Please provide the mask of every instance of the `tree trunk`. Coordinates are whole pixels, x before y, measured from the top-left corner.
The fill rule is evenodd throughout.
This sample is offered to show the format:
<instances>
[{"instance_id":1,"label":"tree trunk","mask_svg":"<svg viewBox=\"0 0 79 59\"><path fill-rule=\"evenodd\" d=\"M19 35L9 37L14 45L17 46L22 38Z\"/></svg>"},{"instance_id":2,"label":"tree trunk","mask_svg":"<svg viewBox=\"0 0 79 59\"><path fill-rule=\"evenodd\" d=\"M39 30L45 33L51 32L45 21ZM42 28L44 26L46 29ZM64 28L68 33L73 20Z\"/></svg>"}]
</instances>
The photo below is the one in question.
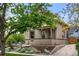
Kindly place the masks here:
<instances>
[{"instance_id":1,"label":"tree trunk","mask_svg":"<svg viewBox=\"0 0 79 59\"><path fill-rule=\"evenodd\" d=\"M5 55L5 44L4 39L5 27L5 19L6 7L6 3L3 3L3 8L2 9L3 11L1 16L0 14L0 51L1 49L0 55Z\"/></svg>"},{"instance_id":2,"label":"tree trunk","mask_svg":"<svg viewBox=\"0 0 79 59\"><path fill-rule=\"evenodd\" d=\"M4 22L1 16L0 17L0 51L1 49L0 55L5 55L5 47L4 44L5 46L4 41Z\"/></svg>"}]
</instances>

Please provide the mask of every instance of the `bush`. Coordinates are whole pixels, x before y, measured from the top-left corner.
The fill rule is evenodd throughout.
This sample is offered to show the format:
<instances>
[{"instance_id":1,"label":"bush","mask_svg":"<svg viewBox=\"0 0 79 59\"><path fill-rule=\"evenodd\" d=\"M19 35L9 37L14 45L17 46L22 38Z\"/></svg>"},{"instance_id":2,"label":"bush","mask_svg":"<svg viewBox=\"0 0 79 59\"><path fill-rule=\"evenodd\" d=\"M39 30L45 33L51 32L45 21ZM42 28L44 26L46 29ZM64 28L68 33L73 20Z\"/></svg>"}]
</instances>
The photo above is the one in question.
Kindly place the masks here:
<instances>
[{"instance_id":1,"label":"bush","mask_svg":"<svg viewBox=\"0 0 79 59\"><path fill-rule=\"evenodd\" d=\"M22 49L20 48L18 48L14 51L18 52Z\"/></svg>"},{"instance_id":2,"label":"bush","mask_svg":"<svg viewBox=\"0 0 79 59\"><path fill-rule=\"evenodd\" d=\"M24 48L20 48L22 49L17 50L17 52L21 53L25 53L26 49Z\"/></svg>"},{"instance_id":3,"label":"bush","mask_svg":"<svg viewBox=\"0 0 79 59\"><path fill-rule=\"evenodd\" d=\"M76 43L76 48L79 49L79 42Z\"/></svg>"},{"instance_id":4,"label":"bush","mask_svg":"<svg viewBox=\"0 0 79 59\"><path fill-rule=\"evenodd\" d=\"M31 47L27 48L27 51L24 52L27 53L32 54L37 52L37 50L35 48Z\"/></svg>"},{"instance_id":5,"label":"bush","mask_svg":"<svg viewBox=\"0 0 79 59\"><path fill-rule=\"evenodd\" d=\"M23 34L13 34L11 35L10 35L6 41L6 44L10 44L9 43L11 44L14 43L18 43L19 42L24 43L24 38Z\"/></svg>"},{"instance_id":6,"label":"bush","mask_svg":"<svg viewBox=\"0 0 79 59\"><path fill-rule=\"evenodd\" d=\"M79 57L79 42L76 43L76 47L78 54Z\"/></svg>"},{"instance_id":7,"label":"bush","mask_svg":"<svg viewBox=\"0 0 79 59\"><path fill-rule=\"evenodd\" d=\"M9 47L5 48L6 53L7 52L10 52L12 50L10 49L12 48Z\"/></svg>"},{"instance_id":8,"label":"bush","mask_svg":"<svg viewBox=\"0 0 79 59\"><path fill-rule=\"evenodd\" d=\"M37 50L35 48L31 47L27 48L19 48L18 47L17 52L22 53L32 54L37 52Z\"/></svg>"}]
</instances>

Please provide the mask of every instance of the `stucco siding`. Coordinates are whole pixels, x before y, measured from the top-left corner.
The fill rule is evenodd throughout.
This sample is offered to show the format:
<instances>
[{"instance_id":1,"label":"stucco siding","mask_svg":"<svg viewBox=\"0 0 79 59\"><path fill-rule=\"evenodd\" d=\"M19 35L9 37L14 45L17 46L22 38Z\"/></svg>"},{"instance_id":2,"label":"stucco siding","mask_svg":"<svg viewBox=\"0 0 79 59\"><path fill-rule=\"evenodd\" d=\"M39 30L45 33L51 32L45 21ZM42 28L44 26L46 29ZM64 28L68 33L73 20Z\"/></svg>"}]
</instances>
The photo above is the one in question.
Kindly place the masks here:
<instances>
[{"instance_id":1,"label":"stucco siding","mask_svg":"<svg viewBox=\"0 0 79 59\"><path fill-rule=\"evenodd\" d=\"M59 24L58 23L56 30L56 39L62 39L63 32L62 31L62 26Z\"/></svg>"}]
</instances>

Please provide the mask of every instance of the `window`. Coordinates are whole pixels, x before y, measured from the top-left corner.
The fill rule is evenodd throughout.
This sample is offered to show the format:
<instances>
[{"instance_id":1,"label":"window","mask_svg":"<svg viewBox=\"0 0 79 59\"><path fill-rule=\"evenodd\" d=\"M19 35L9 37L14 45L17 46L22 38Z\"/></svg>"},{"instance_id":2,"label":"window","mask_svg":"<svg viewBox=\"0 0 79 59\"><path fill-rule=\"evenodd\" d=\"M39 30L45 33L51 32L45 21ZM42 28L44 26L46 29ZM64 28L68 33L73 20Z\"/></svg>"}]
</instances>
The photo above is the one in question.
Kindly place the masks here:
<instances>
[{"instance_id":1,"label":"window","mask_svg":"<svg viewBox=\"0 0 79 59\"><path fill-rule=\"evenodd\" d=\"M30 38L34 38L34 31L31 31L30 34Z\"/></svg>"}]
</instances>

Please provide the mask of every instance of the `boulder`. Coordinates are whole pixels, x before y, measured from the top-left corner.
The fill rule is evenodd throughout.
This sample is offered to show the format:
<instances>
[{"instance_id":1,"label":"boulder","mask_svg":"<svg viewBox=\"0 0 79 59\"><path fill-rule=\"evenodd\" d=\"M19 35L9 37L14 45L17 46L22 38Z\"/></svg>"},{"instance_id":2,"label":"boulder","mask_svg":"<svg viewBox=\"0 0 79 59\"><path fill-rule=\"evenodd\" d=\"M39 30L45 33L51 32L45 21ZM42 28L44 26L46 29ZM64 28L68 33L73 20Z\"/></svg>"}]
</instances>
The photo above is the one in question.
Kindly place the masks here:
<instances>
[{"instance_id":1,"label":"boulder","mask_svg":"<svg viewBox=\"0 0 79 59\"><path fill-rule=\"evenodd\" d=\"M71 45L67 45L63 47L53 54L51 55L56 56L77 56L78 54L76 48L76 44L69 44Z\"/></svg>"}]
</instances>

